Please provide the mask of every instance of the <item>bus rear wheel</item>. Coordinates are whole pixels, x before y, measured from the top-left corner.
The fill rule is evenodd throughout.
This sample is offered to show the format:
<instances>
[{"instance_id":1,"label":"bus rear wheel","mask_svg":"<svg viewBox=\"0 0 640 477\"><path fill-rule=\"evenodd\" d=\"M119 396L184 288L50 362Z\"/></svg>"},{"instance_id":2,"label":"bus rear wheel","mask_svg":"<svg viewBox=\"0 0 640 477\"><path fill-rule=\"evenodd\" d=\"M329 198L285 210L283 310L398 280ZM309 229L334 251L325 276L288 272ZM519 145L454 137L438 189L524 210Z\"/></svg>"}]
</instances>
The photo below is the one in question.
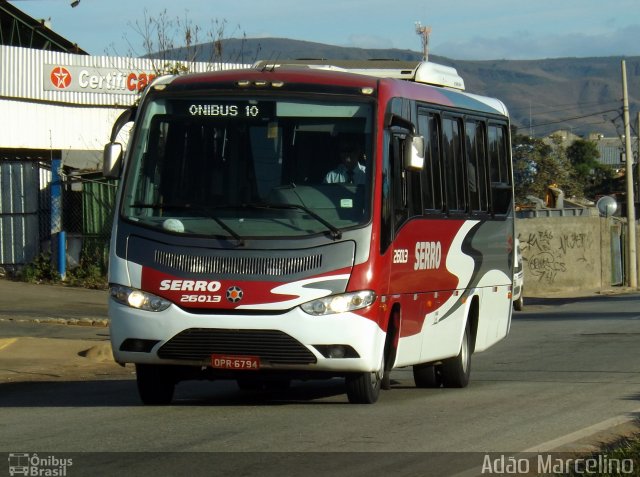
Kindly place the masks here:
<instances>
[{"instance_id":1,"label":"bus rear wheel","mask_svg":"<svg viewBox=\"0 0 640 477\"><path fill-rule=\"evenodd\" d=\"M469 323L467 321L459 354L455 357L444 360L441 365L442 381L444 387L453 388L463 388L467 386L470 378L471 364L471 336Z\"/></svg>"},{"instance_id":2,"label":"bus rear wheel","mask_svg":"<svg viewBox=\"0 0 640 477\"><path fill-rule=\"evenodd\" d=\"M427 364L419 364L413 366L413 376L416 387L421 388L439 388L442 384L441 365Z\"/></svg>"},{"instance_id":3,"label":"bus rear wheel","mask_svg":"<svg viewBox=\"0 0 640 477\"><path fill-rule=\"evenodd\" d=\"M167 405L171 403L173 398L176 382L175 374L170 366L146 364L136 364L136 378L139 395L142 401L146 405Z\"/></svg>"}]
</instances>

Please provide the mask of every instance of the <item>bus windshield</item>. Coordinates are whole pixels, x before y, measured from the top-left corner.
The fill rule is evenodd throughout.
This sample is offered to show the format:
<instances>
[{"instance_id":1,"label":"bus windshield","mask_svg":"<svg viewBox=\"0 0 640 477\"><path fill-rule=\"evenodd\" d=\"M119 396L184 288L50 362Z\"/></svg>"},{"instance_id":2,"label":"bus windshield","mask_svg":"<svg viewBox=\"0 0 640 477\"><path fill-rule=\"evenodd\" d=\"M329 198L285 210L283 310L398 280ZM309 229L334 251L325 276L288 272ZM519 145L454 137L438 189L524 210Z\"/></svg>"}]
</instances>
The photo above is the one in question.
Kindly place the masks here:
<instances>
[{"instance_id":1,"label":"bus windshield","mask_svg":"<svg viewBox=\"0 0 640 477\"><path fill-rule=\"evenodd\" d=\"M327 233L337 239L345 229L369 223L371 212L372 168L372 103L252 98L175 97L152 98L136 125L137 135L130 153L121 211L123 217L144 226L181 234L233 238L300 236Z\"/></svg>"}]
</instances>

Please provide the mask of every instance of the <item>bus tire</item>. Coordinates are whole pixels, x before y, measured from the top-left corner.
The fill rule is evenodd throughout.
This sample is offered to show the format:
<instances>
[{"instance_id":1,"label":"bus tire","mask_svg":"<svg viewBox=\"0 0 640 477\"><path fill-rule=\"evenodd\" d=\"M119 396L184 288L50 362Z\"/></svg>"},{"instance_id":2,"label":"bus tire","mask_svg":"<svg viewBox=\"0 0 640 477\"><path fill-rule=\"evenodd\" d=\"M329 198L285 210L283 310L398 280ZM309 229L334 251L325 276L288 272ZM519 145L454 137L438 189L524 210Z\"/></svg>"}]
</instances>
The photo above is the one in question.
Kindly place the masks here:
<instances>
[{"instance_id":1,"label":"bus tire","mask_svg":"<svg viewBox=\"0 0 640 477\"><path fill-rule=\"evenodd\" d=\"M373 372L363 372L350 374L345 377L345 381L348 399L351 404L374 404L378 399L385 370L384 367L384 355L379 370Z\"/></svg>"},{"instance_id":2,"label":"bus tire","mask_svg":"<svg viewBox=\"0 0 640 477\"><path fill-rule=\"evenodd\" d=\"M395 362L399 336L398 336L400 325L400 314L398 309L395 309L391 316L385 342L383 374L381 384L381 389L386 390L391 389L391 378L390 380L391 371Z\"/></svg>"},{"instance_id":3,"label":"bus tire","mask_svg":"<svg viewBox=\"0 0 640 477\"><path fill-rule=\"evenodd\" d=\"M171 404L173 398L176 382L175 375L170 367L161 365L141 364L136 364L136 379L139 396L145 405L166 405Z\"/></svg>"},{"instance_id":4,"label":"bus tire","mask_svg":"<svg viewBox=\"0 0 640 477\"><path fill-rule=\"evenodd\" d=\"M521 293L519 298L513 302L513 304L515 311L522 311L524 307L524 301L523 292L521 289Z\"/></svg>"},{"instance_id":5,"label":"bus tire","mask_svg":"<svg viewBox=\"0 0 640 477\"><path fill-rule=\"evenodd\" d=\"M467 386L469 382L471 367L471 338L469 322L467 322L465 329L460 351L456 357L450 358L443 361L441 369L442 373L442 382L444 387L453 388L463 388Z\"/></svg>"},{"instance_id":6,"label":"bus tire","mask_svg":"<svg viewBox=\"0 0 640 477\"><path fill-rule=\"evenodd\" d=\"M427 364L419 364L413 366L413 376L416 387L421 388L439 388L442 384L442 378L439 365Z\"/></svg>"}]
</instances>

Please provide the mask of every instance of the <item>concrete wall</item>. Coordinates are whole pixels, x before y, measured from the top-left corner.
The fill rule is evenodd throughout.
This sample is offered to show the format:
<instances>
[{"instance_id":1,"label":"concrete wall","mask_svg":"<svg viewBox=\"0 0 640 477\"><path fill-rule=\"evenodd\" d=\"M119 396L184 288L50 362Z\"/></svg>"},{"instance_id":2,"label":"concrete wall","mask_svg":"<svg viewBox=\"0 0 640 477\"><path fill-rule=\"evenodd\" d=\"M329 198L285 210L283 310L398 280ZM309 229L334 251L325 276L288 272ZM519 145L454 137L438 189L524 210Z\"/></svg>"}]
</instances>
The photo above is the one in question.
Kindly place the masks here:
<instances>
[{"instance_id":1,"label":"concrete wall","mask_svg":"<svg viewBox=\"0 0 640 477\"><path fill-rule=\"evenodd\" d=\"M615 286L616 266L619 272L620 263L611 263L621 254L612 251L612 240L618 242L623 225L619 219L594 217L547 217L539 218L516 219L516 235L520 240L524 269L524 295L531 297L543 297L559 293L604 291Z\"/></svg>"}]
</instances>

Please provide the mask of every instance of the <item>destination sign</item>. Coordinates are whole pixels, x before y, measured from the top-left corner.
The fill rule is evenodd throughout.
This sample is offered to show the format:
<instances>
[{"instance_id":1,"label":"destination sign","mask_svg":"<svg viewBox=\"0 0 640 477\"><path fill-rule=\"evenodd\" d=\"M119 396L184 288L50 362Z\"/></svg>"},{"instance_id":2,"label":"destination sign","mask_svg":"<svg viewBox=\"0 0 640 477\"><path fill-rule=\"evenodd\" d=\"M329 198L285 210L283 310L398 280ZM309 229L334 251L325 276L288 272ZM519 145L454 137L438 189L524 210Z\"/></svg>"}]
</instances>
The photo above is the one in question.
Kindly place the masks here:
<instances>
[{"instance_id":1,"label":"destination sign","mask_svg":"<svg viewBox=\"0 0 640 477\"><path fill-rule=\"evenodd\" d=\"M187 106L188 114L192 116L211 117L246 119L252 119L269 118L273 116L273 102L242 101L236 102L192 103Z\"/></svg>"}]
</instances>

